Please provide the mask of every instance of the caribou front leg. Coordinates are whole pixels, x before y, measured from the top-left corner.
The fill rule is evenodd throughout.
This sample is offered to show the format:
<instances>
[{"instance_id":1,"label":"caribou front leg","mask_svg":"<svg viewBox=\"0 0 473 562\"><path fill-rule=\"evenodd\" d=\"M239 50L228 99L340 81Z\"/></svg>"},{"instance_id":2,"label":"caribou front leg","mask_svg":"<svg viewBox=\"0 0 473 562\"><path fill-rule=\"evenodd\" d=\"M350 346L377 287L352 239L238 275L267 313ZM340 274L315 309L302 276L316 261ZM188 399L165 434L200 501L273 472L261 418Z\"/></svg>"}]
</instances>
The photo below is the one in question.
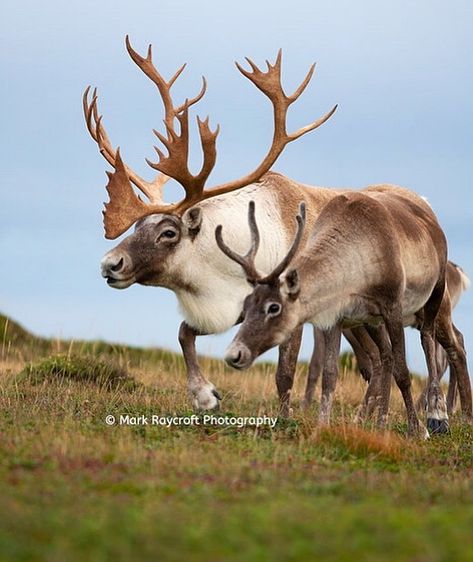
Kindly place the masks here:
<instances>
[{"instance_id":1,"label":"caribou front leg","mask_svg":"<svg viewBox=\"0 0 473 562\"><path fill-rule=\"evenodd\" d=\"M280 402L280 415L286 417L290 414L290 397L293 385L296 365L302 338L303 326L296 328L288 341L279 347L279 356L277 369L275 378Z\"/></svg>"},{"instance_id":2,"label":"caribou front leg","mask_svg":"<svg viewBox=\"0 0 473 562\"><path fill-rule=\"evenodd\" d=\"M304 409L308 409L312 403L313 397L317 383L322 373L325 361L325 338L322 330L315 327L313 328L314 340L314 347L309 366L303 406Z\"/></svg>"},{"instance_id":3,"label":"caribou front leg","mask_svg":"<svg viewBox=\"0 0 473 562\"><path fill-rule=\"evenodd\" d=\"M325 361L322 379L322 393L319 414L319 424L330 424L330 419L333 399L333 395L336 387L339 369L338 365L340 349L341 335L341 326L337 325L324 332L325 344Z\"/></svg>"},{"instance_id":4,"label":"caribou front leg","mask_svg":"<svg viewBox=\"0 0 473 562\"><path fill-rule=\"evenodd\" d=\"M195 408L206 410L218 409L221 396L214 385L203 376L198 361L195 345L196 336L202 335L191 327L186 322L182 322L179 331L179 342L181 346L187 370L187 385Z\"/></svg>"}]
</instances>

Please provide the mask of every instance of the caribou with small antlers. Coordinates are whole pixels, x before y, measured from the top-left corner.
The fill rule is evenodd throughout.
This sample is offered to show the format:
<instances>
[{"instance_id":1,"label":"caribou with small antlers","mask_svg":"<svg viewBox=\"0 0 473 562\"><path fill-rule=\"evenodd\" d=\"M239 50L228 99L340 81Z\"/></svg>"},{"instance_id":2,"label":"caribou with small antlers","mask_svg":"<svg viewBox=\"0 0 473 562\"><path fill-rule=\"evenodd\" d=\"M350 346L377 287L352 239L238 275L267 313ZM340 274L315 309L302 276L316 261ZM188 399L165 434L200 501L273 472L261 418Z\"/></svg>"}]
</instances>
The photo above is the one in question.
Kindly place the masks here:
<instances>
[{"instance_id":1,"label":"caribou with small antlers","mask_svg":"<svg viewBox=\"0 0 473 562\"><path fill-rule=\"evenodd\" d=\"M386 365L383 374L380 424L385 425L388 410L391 373L395 378L406 407L409 433L416 435L424 431L417 417L411 393L410 375L406 364L403 325L410 325L415 317L420 319L421 340L429 370L429 384L427 416L428 427L437 432L448 431L448 416L436 366L435 335L453 361L452 355L462 353L449 318L437 317L441 304L448 296L445 287L447 248L445 237L429 205L416 205L409 199L390 192L367 191L339 194L326 205L319 215L303 250L297 255L305 226L305 206L302 202L295 238L286 256L269 274L261 274L254 263L260 242L253 201L249 203L248 219L251 235L251 249L244 255L238 254L223 241L221 224L215 231L217 244L225 255L241 266L254 291L245 301L243 323L225 355L227 363L237 369L247 369L257 356L276 345L281 345L299 325L309 322L324 331L325 359L320 419L324 424L329 420L338 371L338 360L342 327L363 324L378 328L377 344ZM462 403L471 399L471 390L469 396L462 395Z\"/></svg>"},{"instance_id":2,"label":"caribou with small antlers","mask_svg":"<svg viewBox=\"0 0 473 562\"><path fill-rule=\"evenodd\" d=\"M203 189L216 160L216 141L218 129L212 133L207 120L197 120L204 157L202 168L196 176L188 169L189 139L189 110L205 95L206 81L198 95L176 106L169 91L185 67L180 68L167 82L153 65L151 47L144 58L132 48L127 36L126 47L131 58L157 88L164 105L165 134L154 131L167 150L167 156L158 149L159 163L147 162L161 173L152 181L146 181L124 163L119 150L114 148L105 130L98 108L97 93L95 89L90 100L90 87L83 95L84 113L88 129L103 156L114 169L107 185L110 201L105 205L104 222L106 239L115 239L135 223L135 231L105 255L102 261L102 274L112 288L123 289L135 283L164 287L174 291L185 319L180 328L179 337L187 367L188 385L195 407L207 409L217 407L221 396L200 370L195 349L196 336L225 331L240 320L244 301L251 290L241 269L223 255L215 242L214 231L217 224L225 224L227 238L239 252L251 241L245 229L247 204L254 199L258 206L256 217L261 228L261 241L256 263L259 271L271 271L282 258L290 246L292 230L290 216L295 212L300 201L305 201L307 208L307 225L310 230L324 205L343 191L325 188L314 188L291 180L269 170L287 144L324 124L334 113L336 106L320 119L289 134L286 128L286 112L307 87L314 71L314 64L309 70L304 80L292 95L286 95L281 83L281 51L274 64L267 63L267 72L262 72L249 58L250 72L237 64L238 70L269 98L273 108L274 126L272 143L261 163L254 171L238 179L210 189ZM288 411L290 391L303 329L298 328L280 350L276 381L283 414ZM174 204L163 203L162 189L169 176L178 181L185 188L184 200ZM369 188L381 192L394 191L416 201L421 199L407 190L386 185ZM136 195L133 185L149 200L148 204Z\"/></svg>"},{"instance_id":3,"label":"caribou with small antlers","mask_svg":"<svg viewBox=\"0 0 473 562\"><path fill-rule=\"evenodd\" d=\"M368 328L364 326L359 326L343 330L343 335L353 349L360 375L368 384L364 399L356 418L361 421L372 416L379 406L382 390L380 386L383 366L383 362L378 347L371 337ZM441 329L443 324L447 323L450 312L458 303L463 292L469 288L470 281L464 270L449 260L446 271L446 291L436 321L436 330ZM314 327L314 337L316 344L310 362L303 404L303 408L308 408L312 402L316 384L322 374L325 360L324 340L323 331ZM448 415L453 414L457 391L456 374L454 369L451 369L447 396L446 401ZM448 357L444 349L436 341L437 370L440 380L445 373L449 365ZM426 409L427 403L428 383L424 389L417 403L417 410ZM464 347L462 335L456 332L460 345ZM420 330L418 319L412 327ZM441 320L443 316L447 317L445 321Z\"/></svg>"}]
</instances>

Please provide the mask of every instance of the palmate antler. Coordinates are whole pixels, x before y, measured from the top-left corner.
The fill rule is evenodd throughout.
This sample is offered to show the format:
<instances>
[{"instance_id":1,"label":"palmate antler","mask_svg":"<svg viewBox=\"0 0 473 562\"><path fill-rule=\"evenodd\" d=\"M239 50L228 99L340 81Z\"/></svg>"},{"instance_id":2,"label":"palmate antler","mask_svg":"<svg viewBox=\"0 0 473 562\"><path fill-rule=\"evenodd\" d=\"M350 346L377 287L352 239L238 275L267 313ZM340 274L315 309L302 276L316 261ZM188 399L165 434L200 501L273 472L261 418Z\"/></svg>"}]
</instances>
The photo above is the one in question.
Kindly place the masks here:
<instances>
[{"instance_id":1,"label":"palmate antler","mask_svg":"<svg viewBox=\"0 0 473 562\"><path fill-rule=\"evenodd\" d=\"M212 132L209 126L208 118L203 121L197 118L199 132L203 153L203 164L197 176L191 173L188 166L189 146L189 132L188 109L204 96L206 89L205 77L200 94L175 108L169 91L186 66L181 67L167 83L152 63L151 45L145 58L139 55L131 46L127 35L126 46L132 59L149 78L156 84L164 105L166 135L154 131L167 150L168 156L155 146L159 159L157 163L147 161L150 166L162 173L152 182L146 182L123 163L118 151L114 151L102 125L97 109L97 98L95 90L91 103L87 104L89 87L84 94L84 111L89 132L99 145L100 151L115 170L109 177L107 188L110 198L104 213L105 237L113 239L125 232L136 220L150 214L163 212L181 215L188 209L202 200L227 193L253 183L269 170L288 143L317 128L330 118L337 106L316 121L291 133L286 132L286 119L288 108L305 90L314 72L315 65L311 66L303 82L291 96L286 96L281 83L281 50L273 66L267 61L267 72L261 71L250 59L246 58L252 70L248 71L236 64L241 73L257 86L272 101L274 116L274 132L271 147L262 162L254 171L239 179L205 190L204 186L216 162L216 140L219 128ZM181 184L185 192L185 198L175 204L163 204L161 194L162 187L169 176ZM135 193L130 182L136 185L150 200L150 204L144 203ZM179 124L179 133L175 128L176 117Z\"/></svg>"},{"instance_id":2,"label":"palmate antler","mask_svg":"<svg viewBox=\"0 0 473 562\"><path fill-rule=\"evenodd\" d=\"M302 238L305 225L305 203L301 202L299 208L299 213L296 217L297 224L297 228L295 236L290 248L283 259L269 275L264 276L258 273L256 268L255 261L256 255L259 247L260 237L255 215L255 205L254 201L250 201L248 211L248 221L250 229L251 239L251 243L249 251L244 255L238 254L234 251L223 241L222 232L223 228L222 225L218 225L215 231L215 236L217 244L222 252L241 266L246 276L248 282L253 285L260 284L271 284L276 282L283 271L288 267L295 255L300 245Z\"/></svg>"}]
</instances>

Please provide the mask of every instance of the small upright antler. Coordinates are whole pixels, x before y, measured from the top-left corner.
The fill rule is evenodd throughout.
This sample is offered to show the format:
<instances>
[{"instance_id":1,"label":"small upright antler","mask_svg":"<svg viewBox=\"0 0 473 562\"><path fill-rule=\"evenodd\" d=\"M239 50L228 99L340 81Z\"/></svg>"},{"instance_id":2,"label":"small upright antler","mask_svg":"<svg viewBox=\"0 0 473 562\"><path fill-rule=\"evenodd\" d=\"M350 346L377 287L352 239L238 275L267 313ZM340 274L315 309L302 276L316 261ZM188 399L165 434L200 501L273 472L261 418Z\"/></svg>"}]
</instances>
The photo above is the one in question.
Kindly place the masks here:
<instances>
[{"instance_id":1,"label":"small upright antler","mask_svg":"<svg viewBox=\"0 0 473 562\"><path fill-rule=\"evenodd\" d=\"M248 282L255 285L260 277L255 266L255 258L259 247L260 239L259 232L255 217L255 205L254 201L250 201L248 211L248 222L250 227L251 241L251 246L247 253L243 256L239 255L228 247L223 240L222 233L223 228L221 224L217 226L215 233L217 244L223 253L241 266L246 274Z\"/></svg>"},{"instance_id":2,"label":"small upright antler","mask_svg":"<svg viewBox=\"0 0 473 562\"><path fill-rule=\"evenodd\" d=\"M257 272L255 264L255 259L259 246L260 238L255 216L255 202L250 200L248 212L248 222L250 227L251 239L251 245L249 251L244 255L240 255L227 246L223 240L222 233L223 225L218 225L215 232L216 242L222 252L242 267L246 275L248 282L253 285L260 284L271 284L277 281L282 272L288 267L295 255L302 239L305 222L305 202L300 202L299 213L296 217L297 225L297 229L295 237L287 254L277 267L268 276L262 276Z\"/></svg>"},{"instance_id":3,"label":"small upright antler","mask_svg":"<svg viewBox=\"0 0 473 562\"><path fill-rule=\"evenodd\" d=\"M268 284L275 282L281 274L289 265L293 259L298 249L302 239L304 227L305 227L306 215L305 203L301 201L299 208L299 213L296 217L297 225L297 231L291 246L286 256L274 270L267 276L259 281L259 283Z\"/></svg>"}]
</instances>

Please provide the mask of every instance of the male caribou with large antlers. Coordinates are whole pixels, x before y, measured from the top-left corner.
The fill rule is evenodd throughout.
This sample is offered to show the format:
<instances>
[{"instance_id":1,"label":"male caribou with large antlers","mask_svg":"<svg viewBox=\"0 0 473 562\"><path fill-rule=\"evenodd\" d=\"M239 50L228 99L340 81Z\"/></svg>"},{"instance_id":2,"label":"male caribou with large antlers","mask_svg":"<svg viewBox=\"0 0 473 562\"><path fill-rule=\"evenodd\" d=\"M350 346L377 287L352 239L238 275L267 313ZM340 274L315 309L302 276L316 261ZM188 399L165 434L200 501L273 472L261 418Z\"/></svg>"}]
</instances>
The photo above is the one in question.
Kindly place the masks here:
<instances>
[{"instance_id":1,"label":"male caribou with large antlers","mask_svg":"<svg viewBox=\"0 0 473 562\"><path fill-rule=\"evenodd\" d=\"M189 108L202 98L206 89L206 80L198 95L176 107L171 98L170 89L184 69L184 64L168 82L162 77L153 64L151 45L145 58L141 56L132 48L127 36L126 47L132 59L157 87L164 105L166 136L154 131L169 152L166 157L158 148L159 162L148 164L161 172L154 181L147 182L123 163L119 150L114 149L98 113L96 89L89 103L90 88L86 89L83 98L84 113L88 129L104 157L116 170L109 175L108 191L111 201L105 205L104 220L106 238L115 239L136 222L135 231L102 259L102 273L111 287L123 289L134 283L167 287L175 292L186 320L181 325L179 337L188 371L188 385L196 408L213 408L218 406L219 395L213 384L207 381L199 368L195 348L196 335L222 332L237 323L248 287L239 270L224 260L214 241L213 230L218 222L232 223L234 235L239 236L245 220L246 206L250 197L257 197L267 212L260 219L267 229L262 242L267 251L260 254L261 268L271 268L287 248L289 238L283 214L293 197L307 188L276 174L266 175L286 145L320 126L332 116L336 106L321 118L291 133L286 130L286 112L307 87L315 69L313 64L303 81L292 95L286 95L281 84L281 51L273 65L267 62L267 72L262 72L249 58L250 72L237 65L238 69L268 97L273 106L274 128L272 143L264 159L254 171L241 178L205 191L203 187L216 161L215 143L218 131L211 132L207 119L198 123L204 159L201 171L194 177L187 165L189 149ZM276 378L283 405L287 408L286 386L293 376L301 337L300 329L289 344L282 346ZM179 203L168 205L162 201L162 187L170 176L184 187L186 195ZM314 202L314 211L318 212L330 195L326 189L325 195ZM132 183L150 200L148 205L136 195ZM174 128L177 119L180 131ZM290 184L291 190L283 189Z\"/></svg>"}]
</instances>

